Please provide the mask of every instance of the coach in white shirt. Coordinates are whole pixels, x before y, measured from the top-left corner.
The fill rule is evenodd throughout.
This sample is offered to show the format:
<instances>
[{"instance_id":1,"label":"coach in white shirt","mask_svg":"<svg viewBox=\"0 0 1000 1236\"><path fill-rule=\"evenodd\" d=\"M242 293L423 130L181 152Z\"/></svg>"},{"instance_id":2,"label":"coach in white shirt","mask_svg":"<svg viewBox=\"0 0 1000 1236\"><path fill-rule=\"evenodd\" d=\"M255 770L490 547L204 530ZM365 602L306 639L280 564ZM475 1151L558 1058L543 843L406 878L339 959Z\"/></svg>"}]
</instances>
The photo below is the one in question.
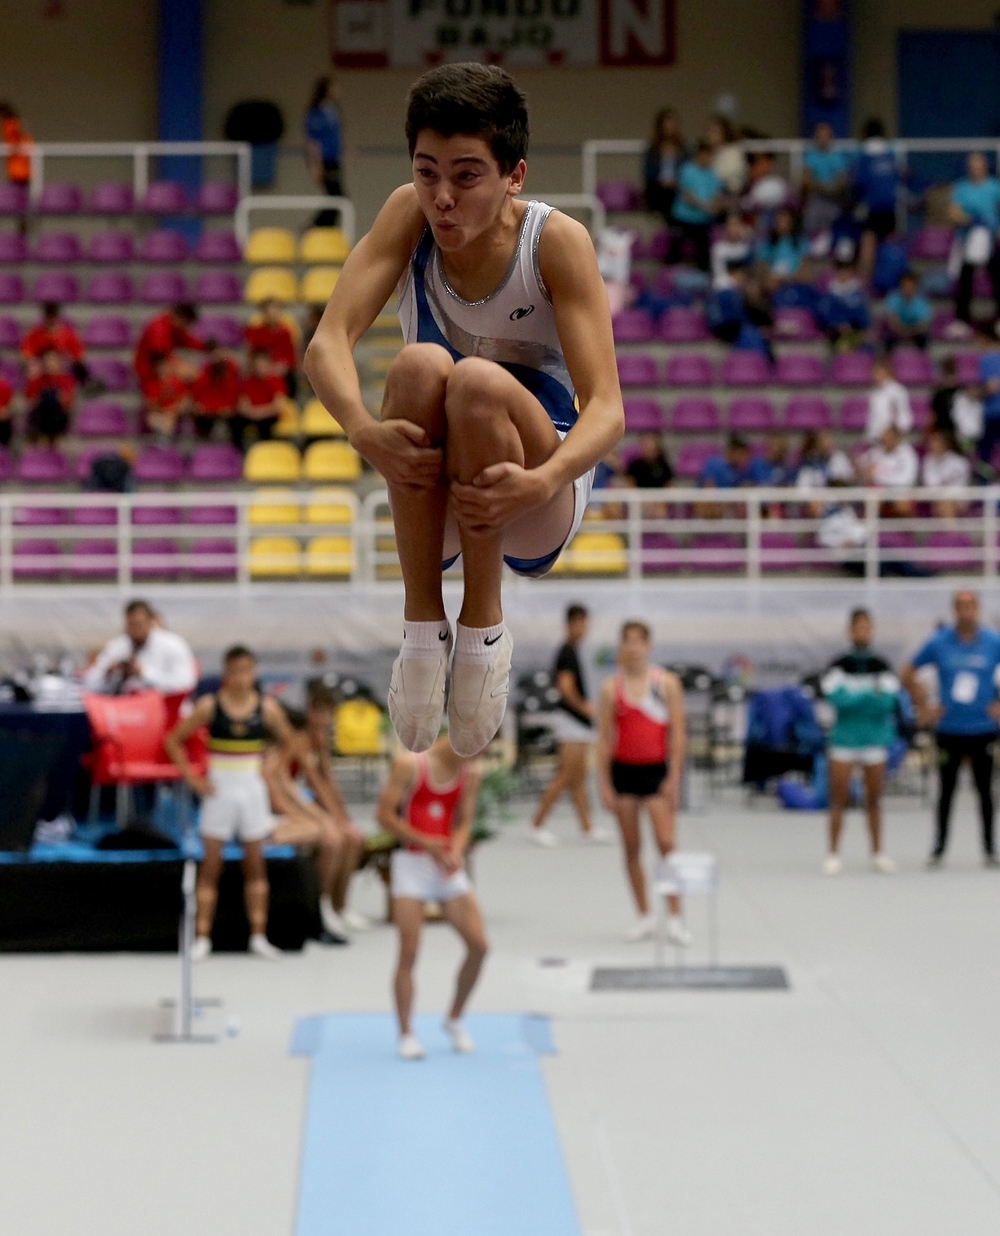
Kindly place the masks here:
<instances>
[{"instance_id":1,"label":"coach in white shirt","mask_svg":"<svg viewBox=\"0 0 1000 1236\"><path fill-rule=\"evenodd\" d=\"M155 689L166 695L187 694L197 683L197 664L191 649L182 637L159 626L151 606L146 601L134 600L125 609L125 632L111 639L83 674L83 685L86 690L97 692L117 692L128 686L134 689L143 687Z\"/></svg>"},{"instance_id":2,"label":"coach in white shirt","mask_svg":"<svg viewBox=\"0 0 1000 1236\"><path fill-rule=\"evenodd\" d=\"M887 427L892 425L902 434L909 433L913 426L913 412L907 389L893 377L890 361L886 358L878 358L873 365L874 388L869 396L868 413L865 435L868 441L877 442Z\"/></svg>"}]
</instances>

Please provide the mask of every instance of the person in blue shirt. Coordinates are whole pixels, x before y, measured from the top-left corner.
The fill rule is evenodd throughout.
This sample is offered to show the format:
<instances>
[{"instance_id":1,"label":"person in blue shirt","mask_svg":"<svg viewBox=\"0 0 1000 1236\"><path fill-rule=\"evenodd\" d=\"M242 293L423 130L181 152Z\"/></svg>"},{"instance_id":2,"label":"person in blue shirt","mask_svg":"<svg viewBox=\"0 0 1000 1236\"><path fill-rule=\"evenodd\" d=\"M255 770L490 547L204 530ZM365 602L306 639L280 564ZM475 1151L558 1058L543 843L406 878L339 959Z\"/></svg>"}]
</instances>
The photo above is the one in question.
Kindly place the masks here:
<instances>
[{"instance_id":1,"label":"person in blue shirt","mask_svg":"<svg viewBox=\"0 0 1000 1236\"><path fill-rule=\"evenodd\" d=\"M883 338L886 348L890 351L900 344L908 344L926 350L932 323L933 312L930 300L920 292L918 277L912 270L906 270L900 280L899 288L888 296L884 303Z\"/></svg>"},{"instance_id":2,"label":"person in blue shirt","mask_svg":"<svg viewBox=\"0 0 1000 1236\"><path fill-rule=\"evenodd\" d=\"M863 217L859 263L865 278L870 278L874 269L876 250L879 243L895 231L897 200L902 183L902 179L894 150L885 139L884 125L877 119L871 119L864 125L861 150L854 167L853 182L855 197Z\"/></svg>"},{"instance_id":3,"label":"person in blue shirt","mask_svg":"<svg viewBox=\"0 0 1000 1236\"><path fill-rule=\"evenodd\" d=\"M341 172L342 156L342 138L338 88L335 79L325 75L316 81L305 117L305 131L308 165L322 192L329 196L343 196L343 185ZM337 226L339 222L339 211L323 211L315 219L314 226Z\"/></svg>"},{"instance_id":4,"label":"person in blue shirt","mask_svg":"<svg viewBox=\"0 0 1000 1236\"><path fill-rule=\"evenodd\" d=\"M996 312L1000 316L1000 254L997 243L997 235L1000 228L1000 179L990 175L986 155L980 152L971 152L966 159L967 176L953 186L948 212L949 220L961 229L956 243L962 246L962 258L956 290L955 305L956 319L970 324L975 266L986 264L991 280ZM986 262L973 263L967 254L966 247L973 248L975 241L970 244L970 234L977 228L986 230L991 242Z\"/></svg>"},{"instance_id":5,"label":"person in blue shirt","mask_svg":"<svg viewBox=\"0 0 1000 1236\"><path fill-rule=\"evenodd\" d=\"M801 218L793 211L784 207L776 212L773 226L767 238L758 246L756 258L766 269L767 279L771 287L776 288L786 282L796 282L802 280L804 275L803 267L808 255L808 245L802 233Z\"/></svg>"},{"instance_id":6,"label":"person in blue shirt","mask_svg":"<svg viewBox=\"0 0 1000 1236\"><path fill-rule=\"evenodd\" d=\"M767 356L772 364L774 359L770 344L762 331L774 324L766 293L752 280L748 281L748 268L746 260L736 259L726 264L727 285L714 288L706 300L705 311L706 322L714 336L738 349L758 351Z\"/></svg>"},{"instance_id":7,"label":"person in blue shirt","mask_svg":"<svg viewBox=\"0 0 1000 1236\"><path fill-rule=\"evenodd\" d=\"M725 203L723 182L712 168L712 148L706 140L700 140L693 159L683 164L678 178L677 193L673 206L673 218L682 234L693 246L696 266L707 272L710 268L711 224L720 215Z\"/></svg>"},{"instance_id":8,"label":"person in blue shirt","mask_svg":"<svg viewBox=\"0 0 1000 1236\"><path fill-rule=\"evenodd\" d=\"M728 489L746 486L765 486L770 483L771 467L765 459L751 454L749 443L740 435L733 433L728 436L724 453L713 455L706 462L698 480L699 487Z\"/></svg>"},{"instance_id":9,"label":"person in blue shirt","mask_svg":"<svg viewBox=\"0 0 1000 1236\"><path fill-rule=\"evenodd\" d=\"M871 317L868 297L863 281L859 277L852 258L835 259L834 272L825 292L820 296L815 312L817 322L835 348L852 349L863 343L871 327Z\"/></svg>"},{"instance_id":10,"label":"person in blue shirt","mask_svg":"<svg viewBox=\"0 0 1000 1236\"><path fill-rule=\"evenodd\" d=\"M861 768L864 776L867 818L871 842L872 869L890 875L896 866L882 849L881 802L888 751L897 734L895 718L901 683L885 660L870 651L874 627L870 613L862 607L851 612L849 624L851 651L832 662L821 679L821 692L837 713L828 741L830 800L829 851L822 868L826 875L837 875L843 870L839 850L844 814L850 802L851 783L856 766Z\"/></svg>"},{"instance_id":11,"label":"person in blue shirt","mask_svg":"<svg viewBox=\"0 0 1000 1236\"><path fill-rule=\"evenodd\" d=\"M983 408L983 419L982 432L976 446L976 457L983 462L987 470L993 467L993 457L1000 440L1000 345L994 337L985 332L977 336L984 349L980 358L978 376Z\"/></svg>"},{"instance_id":12,"label":"person in blue shirt","mask_svg":"<svg viewBox=\"0 0 1000 1236\"><path fill-rule=\"evenodd\" d=\"M804 225L806 233L811 236L829 229L844 210L849 196L851 161L847 152L833 148L834 132L829 122L819 122L814 131L814 145L804 152L803 159L802 190L804 203Z\"/></svg>"},{"instance_id":13,"label":"person in blue shirt","mask_svg":"<svg viewBox=\"0 0 1000 1236\"><path fill-rule=\"evenodd\" d=\"M984 856L987 867L1000 865L994 853L992 779L1000 706L997 689L1000 682L1000 634L980 625L979 597L973 591L956 591L953 602L956 625L939 629L906 666L901 678L916 707L918 722L936 728L940 770L936 840L928 863L932 868L941 865L947 845L950 815L959 769L968 757L980 804ZM917 669L932 665L937 671L940 703L931 706L925 685L917 678Z\"/></svg>"}]
</instances>

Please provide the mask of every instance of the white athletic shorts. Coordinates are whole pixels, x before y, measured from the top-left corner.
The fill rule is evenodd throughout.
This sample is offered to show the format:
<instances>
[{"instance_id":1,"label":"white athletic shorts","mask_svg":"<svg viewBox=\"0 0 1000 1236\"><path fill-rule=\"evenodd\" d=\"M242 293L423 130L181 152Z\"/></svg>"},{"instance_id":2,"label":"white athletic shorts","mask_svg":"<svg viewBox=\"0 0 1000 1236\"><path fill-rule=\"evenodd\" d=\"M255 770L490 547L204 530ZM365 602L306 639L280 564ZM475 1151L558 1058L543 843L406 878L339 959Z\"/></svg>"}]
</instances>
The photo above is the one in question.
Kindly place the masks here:
<instances>
[{"instance_id":1,"label":"white athletic shorts","mask_svg":"<svg viewBox=\"0 0 1000 1236\"><path fill-rule=\"evenodd\" d=\"M554 735L559 743L593 743L596 739L596 734L594 728L586 725L577 718L560 707L553 714L551 727Z\"/></svg>"},{"instance_id":2,"label":"white athletic shorts","mask_svg":"<svg viewBox=\"0 0 1000 1236\"><path fill-rule=\"evenodd\" d=\"M464 868L451 875L446 875L427 852L398 849L391 854L390 889L392 897L413 898L423 902L445 902L464 895L471 891L471 884Z\"/></svg>"},{"instance_id":3,"label":"white athletic shorts","mask_svg":"<svg viewBox=\"0 0 1000 1236\"><path fill-rule=\"evenodd\" d=\"M262 841L270 835L275 825L266 785L259 771L212 768L209 773L209 778L215 788L215 793L202 799L200 818L200 832L205 837L225 842L237 839L243 842Z\"/></svg>"},{"instance_id":4,"label":"white athletic shorts","mask_svg":"<svg viewBox=\"0 0 1000 1236\"><path fill-rule=\"evenodd\" d=\"M878 746L850 747L830 747L828 754L830 760L854 765L875 766L887 762L888 752L886 748Z\"/></svg>"}]
</instances>

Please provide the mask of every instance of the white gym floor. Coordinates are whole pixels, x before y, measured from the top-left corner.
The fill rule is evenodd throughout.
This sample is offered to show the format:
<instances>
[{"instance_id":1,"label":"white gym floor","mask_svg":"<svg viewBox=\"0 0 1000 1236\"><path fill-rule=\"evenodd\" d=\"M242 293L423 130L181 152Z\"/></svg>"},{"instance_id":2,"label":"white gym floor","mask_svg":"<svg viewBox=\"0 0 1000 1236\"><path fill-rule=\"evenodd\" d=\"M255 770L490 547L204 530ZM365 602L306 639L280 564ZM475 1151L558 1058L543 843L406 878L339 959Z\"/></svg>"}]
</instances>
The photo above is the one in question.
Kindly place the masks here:
<instances>
[{"instance_id":1,"label":"white gym floor","mask_svg":"<svg viewBox=\"0 0 1000 1236\"><path fill-rule=\"evenodd\" d=\"M722 962L782 963L792 983L789 992L589 992L592 965L650 963L652 947L619 942L631 918L617 848L583 845L565 808L554 819L563 844L550 852L527 844L517 819L477 855L477 876L494 947L475 1009L549 1013L559 1054L543 1064L585 1236L714 1236L731 1232L746 1236L996 1236L1000 1215L1000 871L982 870L969 788L962 785L947 868L925 871L931 811L910 800L888 804L887 842L901 869L891 878L868 871L860 817L849 820L842 877L822 877L823 823L819 816L745 808L738 798L682 818L682 848L712 850L722 861ZM179 1236L291 1236L309 1061L287 1055L294 1019L326 1010L388 1010L393 933L381 924L344 949L313 947L273 965L240 956L217 956L196 971L199 992L224 999L223 1011L204 1020L224 1034L212 1045L157 1045L150 1038L164 1020L157 1003L176 986L176 960L165 956L0 956L0 1231L16 1236ZM442 1008L458 952L446 927L428 927L418 993L422 1010ZM705 960L705 906L691 903L692 961ZM379 888L362 879L352 900L373 913L383 905ZM381 1187L392 1171L372 1146L372 1188Z\"/></svg>"}]
</instances>

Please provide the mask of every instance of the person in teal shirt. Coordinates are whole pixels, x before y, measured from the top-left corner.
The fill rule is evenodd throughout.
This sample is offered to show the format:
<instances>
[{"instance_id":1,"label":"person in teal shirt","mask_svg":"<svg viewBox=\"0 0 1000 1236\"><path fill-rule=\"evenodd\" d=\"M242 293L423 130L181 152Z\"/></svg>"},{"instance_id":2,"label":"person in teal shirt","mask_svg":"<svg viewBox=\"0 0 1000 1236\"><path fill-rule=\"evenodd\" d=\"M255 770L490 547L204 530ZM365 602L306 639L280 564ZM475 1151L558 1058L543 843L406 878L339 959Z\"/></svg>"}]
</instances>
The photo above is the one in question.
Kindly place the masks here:
<instances>
[{"instance_id":1,"label":"person in teal shirt","mask_svg":"<svg viewBox=\"0 0 1000 1236\"><path fill-rule=\"evenodd\" d=\"M907 344L926 349L932 324L933 312L930 300L920 292L917 275L909 269L900 278L899 288L891 293L884 302L883 338L889 351L901 344Z\"/></svg>"},{"instance_id":2,"label":"person in teal shirt","mask_svg":"<svg viewBox=\"0 0 1000 1236\"><path fill-rule=\"evenodd\" d=\"M804 152L802 183L804 205L804 225L807 234L811 236L829 229L844 210L850 185L851 159L847 152L833 148L834 133L829 123L819 121L814 131L814 144Z\"/></svg>"},{"instance_id":3,"label":"person in teal shirt","mask_svg":"<svg viewBox=\"0 0 1000 1236\"><path fill-rule=\"evenodd\" d=\"M860 766L864 777L867 819L871 842L872 870L889 875L896 867L882 848L881 802L888 749L897 735L895 719L901 683L886 661L870 651L874 623L868 610L859 607L851 613L848 627L852 649L831 664L821 679L821 692L836 714L828 746L830 797L829 852L823 866L824 874L837 875L843 870L839 850L844 814L848 806L854 769Z\"/></svg>"},{"instance_id":4,"label":"person in teal shirt","mask_svg":"<svg viewBox=\"0 0 1000 1236\"><path fill-rule=\"evenodd\" d=\"M677 194L673 207L673 219L678 225L683 237L693 243L695 262L699 268L708 272L710 265L710 235L712 222L719 216L724 205L724 184L711 166L712 149L704 139L698 143L694 159L683 164L678 179Z\"/></svg>"},{"instance_id":5,"label":"person in teal shirt","mask_svg":"<svg viewBox=\"0 0 1000 1236\"><path fill-rule=\"evenodd\" d=\"M785 282L796 281L801 278L803 264L808 254L808 245L801 233L799 220L792 210L785 208L776 213L773 227L767 239L758 246L756 258L765 266L768 282L773 288Z\"/></svg>"},{"instance_id":6,"label":"person in teal shirt","mask_svg":"<svg viewBox=\"0 0 1000 1236\"><path fill-rule=\"evenodd\" d=\"M962 249L962 258L956 290L955 307L956 319L971 325L971 308L974 274L977 265L986 265L991 281L997 315L1000 315L1000 255L997 244L997 233L1000 228L1000 180L990 174L986 155L980 152L971 152L967 159L967 176L953 186L951 200L948 210L949 219L960 229L956 242ZM984 261L969 260L974 256L966 249L975 243L973 235L977 228L988 231L991 246Z\"/></svg>"}]
</instances>

